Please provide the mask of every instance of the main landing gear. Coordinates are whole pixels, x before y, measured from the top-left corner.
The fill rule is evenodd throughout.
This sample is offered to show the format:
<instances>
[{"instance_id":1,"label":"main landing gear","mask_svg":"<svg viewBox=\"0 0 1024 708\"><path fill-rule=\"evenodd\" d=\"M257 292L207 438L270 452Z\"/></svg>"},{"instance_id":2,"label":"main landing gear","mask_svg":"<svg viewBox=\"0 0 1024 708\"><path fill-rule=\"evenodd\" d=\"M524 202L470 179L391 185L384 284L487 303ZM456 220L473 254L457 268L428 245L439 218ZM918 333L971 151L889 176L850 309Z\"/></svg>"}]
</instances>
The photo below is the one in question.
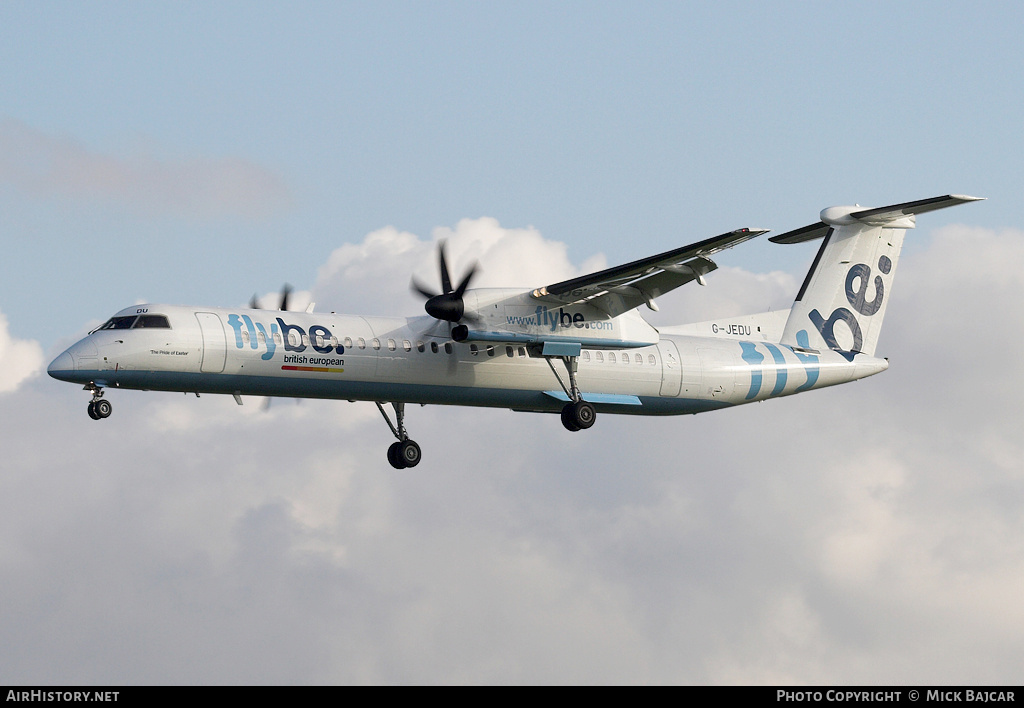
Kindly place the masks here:
<instances>
[{"instance_id":1,"label":"main landing gear","mask_svg":"<svg viewBox=\"0 0 1024 708\"><path fill-rule=\"evenodd\" d=\"M596 412L592 404L584 401L576 381L576 375L578 368L578 356L559 356L567 370L570 385L567 388L551 362L552 357L546 356L545 358L556 378L570 400L563 408L561 412L561 421L564 427L572 433L592 427L596 419Z\"/></svg>"},{"instance_id":2,"label":"main landing gear","mask_svg":"<svg viewBox=\"0 0 1024 708\"><path fill-rule=\"evenodd\" d=\"M91 383L83 388L86 390L91 391L93 395L92 399L88 405L88 415L94 420L100 420L109 417L112 413L112 404L107 400L103 398L104 391L102 387Z\"/></svg>"},{"instance_id":3,"label":"main landing gear","mask_svg":"<svg viewBox=\"0 0 1024 708\"><path fill-rule=\"evenodd\" d=\"M394 409L397 424L393 424L387 413L380 402L375 403L388 424L391 430L397 439L388 449L387 456L389 463L396 469L415 467L421 461L421 450L418 444L409 438L404 425L404 403L398 402L391 403Z\"/></svg>"}]
</instances>

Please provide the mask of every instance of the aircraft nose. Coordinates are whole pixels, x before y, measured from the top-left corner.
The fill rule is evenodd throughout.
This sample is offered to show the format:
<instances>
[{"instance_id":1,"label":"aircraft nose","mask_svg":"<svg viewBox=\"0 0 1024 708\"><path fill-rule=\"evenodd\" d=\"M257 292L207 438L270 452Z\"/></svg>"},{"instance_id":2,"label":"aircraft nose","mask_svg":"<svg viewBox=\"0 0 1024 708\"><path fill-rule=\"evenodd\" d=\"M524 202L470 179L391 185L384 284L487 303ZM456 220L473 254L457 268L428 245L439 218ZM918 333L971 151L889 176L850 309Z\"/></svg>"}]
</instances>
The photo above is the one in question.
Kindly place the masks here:
<instances>
[{"instance_id":1,"label":"aircraft nose","mask_svg":"<svg viewBox=\"0 0 1024 708\"><path fill-rule=\"evenodd\" d=\"M69 352L65 351L52 361L49 365L47 369L48 374L54 378L65 380L67 376L75 371L75 363Z\"/></svg>"}]
</instances>

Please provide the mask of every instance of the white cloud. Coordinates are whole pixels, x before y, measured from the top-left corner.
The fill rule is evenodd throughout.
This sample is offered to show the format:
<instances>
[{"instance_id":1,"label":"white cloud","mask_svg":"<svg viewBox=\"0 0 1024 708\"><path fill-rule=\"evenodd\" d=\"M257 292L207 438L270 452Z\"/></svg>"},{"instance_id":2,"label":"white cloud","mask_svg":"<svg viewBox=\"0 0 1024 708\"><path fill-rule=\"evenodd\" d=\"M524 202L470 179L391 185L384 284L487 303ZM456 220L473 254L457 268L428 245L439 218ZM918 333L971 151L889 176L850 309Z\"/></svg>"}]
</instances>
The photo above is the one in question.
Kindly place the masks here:
<instances>
[{"instance_id":1,"label":"white cloud","mask_svg":"<svg viewBox=\"0 0 1024 708\"><path fill-rule=\"evenodd\" d=\"M570 261L566 244L547 240L534 228L504 228L494 218L462 219L453 227L435 228L429 241L387 226L371 233L359 244L347 244L335 250L318 272L313 298L329 309L349 313L401 316L422 315L422 297L409 291L413 277L427 289L436 292L441 290L438 260L438 243L446 242L446 260L454 288L476 263L480 265L471 287L538 287L606 267L604 258L599 254L590 257L578 266Z\"/></svg>"},{"instance_id":2,"label":"white cloud","mask_svg":"<svg viewBox=\"0 0 1024 708\"><path fill-rule=\"evenodd\" d=\"M40 373L44 362L42 349L39 343L33 340L20 340L15 338L10 334L8 320L0 311L0 394L14 391L24 381Z\"/></svg>"},{"instance_id":3,"label":"white cloud","mask_svg":"<svg viewBox=\"0 0 1024 708\"><path fill-rule=\"evenodd\" d=\"M1024 480L1019 469L1022 371L1015 328L999 329L980 374L968 367L981 335L1005 320L1020 286L1012 264L1017 233L943 231L930 246L902 260L879 351L892 357L891 371L859 383L703 416L657 419L602 416L590 432L569 434L553 416L439 407L411 408L406 421L425 453L416 469L395 473L383 459L391 435L372 404L276 401L268 412L221 397L111 391L115 416L99 423L85 417L86 395L49 379L19 388L0 409L0 438L6 463L0 481L0 583L5 589L5 611L0 617L0 679L9 682L317 682L1007 683L1018 680L1024 621L1016 600L1024 590ZM400 306L410 273L434 278L434 244L391 229L333 253L314 290L349 304L377 291L387 307ZM455 273L478 258L488 276L527 286L584 271L533 230L503 229L491 220L471 220L433 234L447 239ZM758 309L792 283L786 277L722 269L705 289L683 288L662 303L700 291L710 307ZM973 267L956 269L949 260L969 246Z\"/></svg>"},{"instance_id":4,"label":"white cloud","mask_svg":"<svg viewBox=\"0 0 1024 708\"><path fill-rule=\"evenodd\" d=\"M70 137L51 135L9 118L0 121L0 184L7 183L35 197L111 202L123 208L151 213L203 217L226 214L258 219L273 215L290 206L291 195L282 178L269 170L243 158L231 156L216 158L200 157L174 161L137 151L125 157L92 151Z\"/></svg>"}]
</instances>

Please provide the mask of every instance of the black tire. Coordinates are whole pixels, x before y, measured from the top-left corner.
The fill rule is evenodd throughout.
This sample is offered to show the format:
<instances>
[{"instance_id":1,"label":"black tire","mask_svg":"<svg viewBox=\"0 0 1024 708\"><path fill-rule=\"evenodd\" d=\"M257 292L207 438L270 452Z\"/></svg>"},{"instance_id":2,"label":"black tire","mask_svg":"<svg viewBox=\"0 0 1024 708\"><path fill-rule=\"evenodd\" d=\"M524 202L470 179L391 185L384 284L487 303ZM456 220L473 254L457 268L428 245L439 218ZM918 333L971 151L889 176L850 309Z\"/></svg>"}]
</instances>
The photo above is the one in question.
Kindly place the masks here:
<instances>
[{"instance_id":1,"label":"black tire","mask_svg":"<svg viewBox=\"0 0 1024 708\"><path fill-rule=\"evenodd\" d=\"M95 412L99 419L104 419L109 417L112 413L112 405L109 401L102 399L94 402L93 404Z\"/></svg>"},{"instance_id":2,"label":"black tire","mask_svg":"<svg viewBox=\"0 0 1024 708\"><path fill-rule=\"evenodd\" d=\"M388 449L387 454L387 458L392 467L396 469L404 469L406 466L401 456L401 442L394 442Z\"/></svg>"},{"instance_id":3,"label":"black tire","mask_svg":"<svg viewBox=\"0 0 1024 708\"><path fill-rule=\"evenodd\" d=\"M96 411L95 402L91 401L88 405L88 409L87 409L89 417L94 420L100 420L100 418Z\"/></svg>"},{"instance_id":4,"label":"black tire","mask_svg":"<svg viewBox=\"0 0 1024 708\"><path fill-rule=\"evenodd\" d=\"M411 440L406 440L400 443L399 456L404 466L408 468L415 467L421 460L421 450L418 444Z\"/></svg>"},{"instance_id":5,"label":"black tire","mask_svg":"<svg viewBox=\"0 0 1024 708\"><path fill-rule=\"evenodd\" d=\"M573 403L569 403L561 410L561 421L564 427L571 432L577 432L581 429L576 420Z\"/></svg>"}]
</instances>

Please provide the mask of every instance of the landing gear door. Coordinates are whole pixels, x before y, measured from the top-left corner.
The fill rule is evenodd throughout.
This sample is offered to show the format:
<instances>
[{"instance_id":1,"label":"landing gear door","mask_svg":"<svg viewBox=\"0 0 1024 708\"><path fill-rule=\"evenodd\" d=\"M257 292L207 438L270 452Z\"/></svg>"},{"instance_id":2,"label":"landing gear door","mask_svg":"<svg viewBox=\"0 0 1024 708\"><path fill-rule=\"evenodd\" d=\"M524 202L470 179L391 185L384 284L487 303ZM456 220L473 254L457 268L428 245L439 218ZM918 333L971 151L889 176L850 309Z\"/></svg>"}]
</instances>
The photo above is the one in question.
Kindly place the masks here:
<instances>
[{"instance_id":1,"label":"landing gear door","mask_svg":"<svg viewBox=\"0 0 1024 708\"><path fill-rule=\"evenodd\" d=\"M224 370L226 358L226 337L222 322L216 314L199 312L195 314L202 332L203 344L201 371L208 373L220 373Z\"/></svg>"},{"instance_id":2,"label":"landing gear door","mask_svg":"<svg viewBox=\"0 0 1024 708\"><path fill-rule=\"evenodd\" d=\"M660 396L676 397L680 394L682 377L681 361L678 350L674 342L662 338L658 343L658 347L662 365L662 380Z\"/></svg>"}]
</instances>

